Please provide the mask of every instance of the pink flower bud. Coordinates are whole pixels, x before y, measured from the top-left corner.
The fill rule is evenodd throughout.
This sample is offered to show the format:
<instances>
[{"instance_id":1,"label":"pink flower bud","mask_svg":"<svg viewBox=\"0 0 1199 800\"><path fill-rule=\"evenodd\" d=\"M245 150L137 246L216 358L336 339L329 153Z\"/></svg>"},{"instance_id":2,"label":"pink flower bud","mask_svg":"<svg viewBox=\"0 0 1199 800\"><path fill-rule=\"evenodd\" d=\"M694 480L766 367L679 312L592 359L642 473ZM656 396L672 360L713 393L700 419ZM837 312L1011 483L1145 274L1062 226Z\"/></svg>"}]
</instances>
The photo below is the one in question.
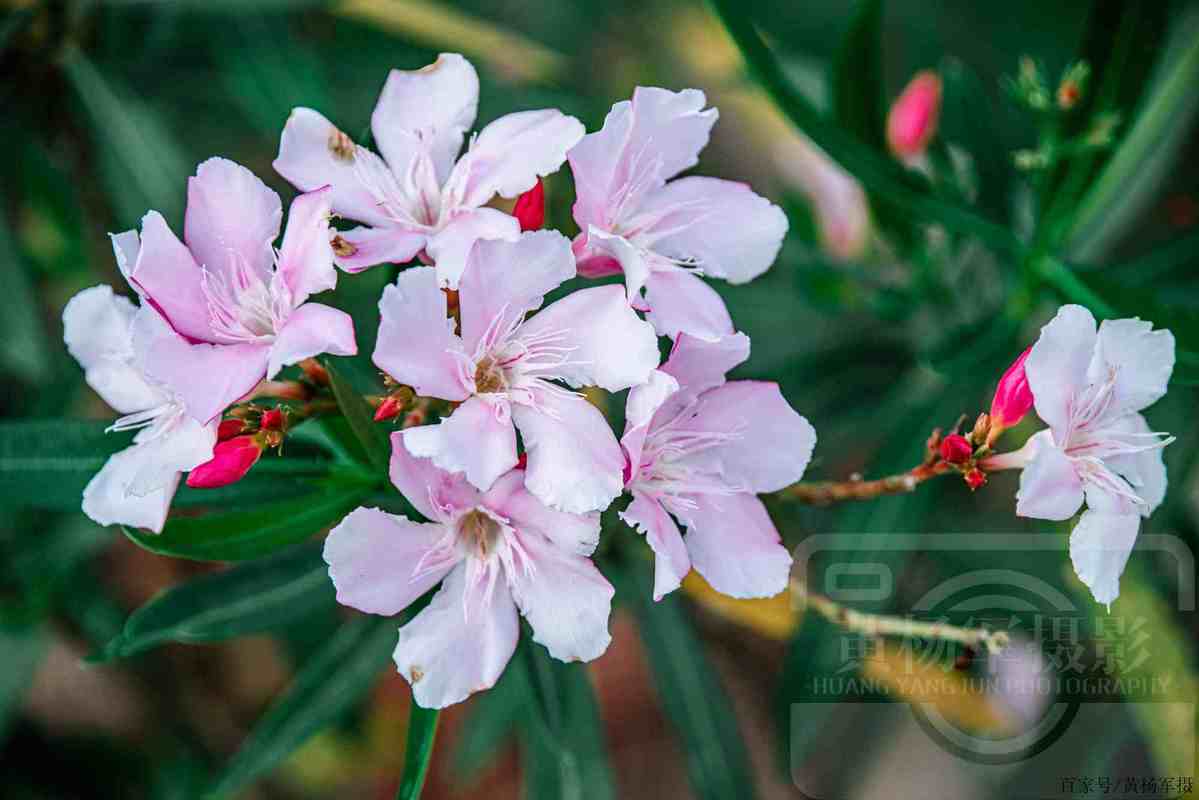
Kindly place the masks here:
<instances>
[{"instance_id":1,"label":"pink flower bud","mask_svg":"<svg viewBox=\"0 0 1199 800\"><path fill-rule=\"evenodd\" d=\"M990 410L992 429L992 437L997 436L999 431L1016 425L1033 406L1034 399L1028 384L1024 366L1032 347L1023 352L1005 372L999 381Z\"/></svg>"},{"instance_id":2,"label":"pink flower bud","mask_svg":"<svg viewBox=\"0 0 1199 800\"><path fill-rule=\"evenodd\" d=\"M218 427L217 437L218 441L225 441L243 433L245 429L245 421L238 419L226 419L221 422Z\"/></svg>"},{"instance_id":3,"label":"pink flower bud","mask_svg":"<svg viewBox=\"0 0 1199 800\"><path fill-rule=\"evenodd\" d=\"M376 410L373 419L377 422L388 420L398 415L402 411L402 406L399 402L396 397L390 395L385 397Z\"/></svg>"},{"instance_id":4,"label":"pink flower bud","mask_svg":"<svg viewBox=\"0 0 1199 800\"><path fill-rule=\"evenodd\" d=\"M887 121L887 140L892 153L902 160L922 154L936 133L941 105L942 85L940 77L933 71L925 70L916 74L892 106Z\"/></svg>"},{"instance_id":5,"label":"pink flower bud","mask_svg":"<svg viewBox=\"0 0 1199 800\"><path fill-rule=\"evenodd\" d=\"M241 479L259 459L264 446L255 435L242 435L216 443L212 459L194 468L189 474L186 481L187 485L193 488L215 488L231 484Z\"/></svg>"},{"instance_id":6,"label":"pink flower bud","mask_svg":"<svg viewBox=\"0 0 1199 800\"><path fill-rule=\"evenodd\" d=\"M945 437L940 444L940 453L943 460L953 464L961 464L966 462L973 456L973 447L965 437L959 434L952 434Z\"/></svg>"},{"instance_id":7,"label":"pink flower bud","mask_svg":"<svg viewBox=\"0 0 1199 800\"><path fill-rule=\"evenodd\" d=\"M260 420L260 428L264 430L283 431L286 425L286 420L283 413L280 409L277 408L264 411Z\"/></svg>"},{"instance_id":8,"label":"pink flower bud","mask_svg":"<svg viewBox=\"0 0 1199 800\"><path fill-rule=\"evenodd\" d=\"M532 231L541 229L544 223L545 211L544 189L542 181L539 177L534 187L517 198L512 214L517 218L522 232Z\"/></svg>"},{"instance_id":9,"label":"pink flower bud","mask_svg":"<svg viewBox=\"0 0 1199 800\"><path fill-rule=\"evenodd\" d=\"M964 480L973 492L982 486L988 481L985 473L975 467L964 474Z\"/></svg>"}]
</instances>

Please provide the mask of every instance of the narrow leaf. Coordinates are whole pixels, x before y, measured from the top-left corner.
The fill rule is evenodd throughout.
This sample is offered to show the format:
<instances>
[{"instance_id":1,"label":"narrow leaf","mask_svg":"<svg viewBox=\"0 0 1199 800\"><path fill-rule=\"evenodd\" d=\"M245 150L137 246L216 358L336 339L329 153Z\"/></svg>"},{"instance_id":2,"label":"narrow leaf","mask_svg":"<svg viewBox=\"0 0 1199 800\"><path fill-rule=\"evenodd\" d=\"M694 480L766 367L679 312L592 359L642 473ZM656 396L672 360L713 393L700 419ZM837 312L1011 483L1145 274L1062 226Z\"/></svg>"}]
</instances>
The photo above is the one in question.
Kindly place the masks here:
<instances>
[{"instance_id":1,"label":"narrow leaf","mask_svg":"<svg viewBox=\"0 0 1199 800\"><path fill-rule=\"evenodd\" d=\"M50 364L49 347L45 326L39 318L39 305L35 297L27 266L18 255L15 243L6 221L0 218L0 262L4 263L0 271L0 292L7 302L5 312L0 318L0 364L21 378L31 382L40 382L47 378ZM4 199L0 198L0 208Z\"/></svg>"},{"instance_id":2,"label":"narrow leaf","mask_svg":"<svg viewBox=\"0 0 1199 800\"><path fill-rule=\"evenodd\" d=\"M390 444L384 430L374 422L372 409L365 399L353 387L334 365L331 359L325 359L325 365L330 377L331 388L347 423L367 455L370 464L380 471L386 472L390 457Z\"/></svg>"},{"instance_id":3,"label":"narrow leaf","mask_svg":"<svg viewBox=\"0 0 1199 800\"><path fill-rule=\"evenodd\" d=\"M860 0L857 11L840 47L834 69L832 98L834 118L840 125L879 153L886 154L885 131L886 112L883 95L881 41L883 6L881 0Z\"/></svg>"},{"instance_id":4,"label":"narrow leaf","mask_svg":"<svg viewBox=\"0 0 1199 800\"><path fill-rule=\"evenodd\" d=\"M96 660L103 661L127 657L166 642L196 643L218 641L274 629L293 622L320 608L334 605L334 592L321 552L323 543L316 542L295 547L269 558L246 562L219 573L203 576L168 590L134 612L126 622L121 634L110 642Z\"/></svg>"},{"instance_id":5,"label":"narrow leaf","mask_svg":"<svg viewBox=\"0 0 1199 800\"><path fill-rule=\"evenodd\" d=\"M336 720L368 692L388 662L396 642L396 625L393 620L362 616L342 626L320 653L303 667L292 685L272 706L261 719L215 783L210 793L214 797L231 797L255 778L276 767L311 736Z\"/></svg>"},{"instance_id":6,"label":"narrow leaf","mask_svg":"<svg viewBox=\"0 0 1199 800\"><path fill-rule=\"evenodd\" d=\"M45 632L40 626L15 630L0 629L0 650L4 655L4 662L0 667L0 741L20 705L32 681L36 668L40 663L47 646Z\"/></svg>"},{"instance_id":7,"label":"narrow leaf","mask_svg":"<svg viewBox=\"0 0 1199 800\"><path fill-rule=\"evenodd\" d=\"M435 709L427 709L420 706L413 700L411 705L406 736L406 746L402 779L396 796L398 800L417 800L422 792L431 758L436 735L440 712Z\"/></svg>"}]
</instances>

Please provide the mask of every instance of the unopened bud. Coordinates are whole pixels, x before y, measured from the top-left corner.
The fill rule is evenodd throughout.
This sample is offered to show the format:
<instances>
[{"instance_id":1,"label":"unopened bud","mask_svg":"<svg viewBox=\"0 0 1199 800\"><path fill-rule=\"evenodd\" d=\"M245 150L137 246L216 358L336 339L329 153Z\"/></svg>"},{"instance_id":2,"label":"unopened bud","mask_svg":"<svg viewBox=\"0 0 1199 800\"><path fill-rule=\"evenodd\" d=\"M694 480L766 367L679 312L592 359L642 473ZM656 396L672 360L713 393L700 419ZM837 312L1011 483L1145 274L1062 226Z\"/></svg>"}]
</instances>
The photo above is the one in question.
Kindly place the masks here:
<instances>
[{"instance_id":1,"label":"unopened bud","mask_svg":"<svg viewBox=\"0 0 1199 800\"><path fill-rule=\"evenodd\" d=\"M966 483L973 492L982 486L987 482L986 474L976 467L966 472L963 477Z\"/></svg>"},{"instance_id":2,"label":"unopened bud","mask_svg":"<svg viewBox=\"0 0 1199 800\"><path fill-rule=\"evenodd\" d=\"M1031 351L1031 347L1023 352L1004 373L999 382L992 403L990 412L991 429L988 435L988 444L992 444L1002 431L1017 424L1033 406L1034 399L1030 389L1025 371L1025 363Z\"/></svg>"},{"instance_id":3,"label":"unopened bud","mask_svg":"<svg viewBox=\"0 0 1199 800\"><path fill-rule=\"evenodd\" d=\"M984 443L987 439L991 426L991 419L989 415L984 413L979 415L972 430L970 438L975 445Z\"/></svg>"},{"instance_id":4,"label":"unopened bud","mask_svg":"<svg viewBox=\"0 0 1199 800\"><path fill-rule=\"evenodd\" d=\"M545 208L544 189L542 181L539 177L533 188L523 193L517 199L512 213L518 221L522 232L540 230L544 224Z\"/></svg>"},{"instance_id":5,"label":"unopened bud","mask_svg":"<svg viewBox=\"0 0 1199 800\"><path fill-rule=\"evenodd\" d=\"M892 106L887 119L887 140L892 153L901 159L905 159L920 155L936 133L942 100L942 85L940 77L934 72L926 70L916 74Z\"/></svg>"},{"instance_id":6,"label":"unopened bud","mask_svg":"<svg viewBox=\"0 0 1199 800\"><path fill-rule=\"evenodd\" d=\"M227 440L218 442L214 449L212 459L196 467L189 473L186 482L190 488L215 488L231 484L241 479L257 461L262 454L265 444L255 435L241 435Z\"/></svg>"},{"instance_id":7,"label":"unopened bud","mask_svg":"<svg viewBox=\"0 0 1199 800\"><path fill-rule=\"evenodd\" d=\"M218 441L224 441L232 438L244 432L246 428L245 422L240 419L226 419L221 422L218 427L217 436Z\"/></svg>"},{"instance_id":8,"label":"unopened bud","mask_svg":"<svg viewBox=\"0 0 1199 800\"><path fill-rule=\"evenodd\" d=\"M392 418L398 415L402 409L401 405L394 396L386 396L377 408L373 418L375 422L381 422Z\"/></svg>"},{"instance_id":9,"label":"unopened bud","mask_svg":"<svg viewBox=\"0 0 1199 800\"><path fill-rule=\"evenodd\" d=\"M260 419L260 428L264 430L279 431L285 431L287 423L286 417L283 411L278 408L273 408L264 411Z\"/></svg>"},{"instance_id":10,"label":"unopened bud","mask_svg":"<svg viewBox=\"0 0 1199 800\"><path fill-rule=\"evenodd\" d=\"M940 444L940 453L943 460L953 464L961 464L969 461L973 454L973 447L965 437L959 434L950 434L943 439Z\"/></svg>"}]
</instances>

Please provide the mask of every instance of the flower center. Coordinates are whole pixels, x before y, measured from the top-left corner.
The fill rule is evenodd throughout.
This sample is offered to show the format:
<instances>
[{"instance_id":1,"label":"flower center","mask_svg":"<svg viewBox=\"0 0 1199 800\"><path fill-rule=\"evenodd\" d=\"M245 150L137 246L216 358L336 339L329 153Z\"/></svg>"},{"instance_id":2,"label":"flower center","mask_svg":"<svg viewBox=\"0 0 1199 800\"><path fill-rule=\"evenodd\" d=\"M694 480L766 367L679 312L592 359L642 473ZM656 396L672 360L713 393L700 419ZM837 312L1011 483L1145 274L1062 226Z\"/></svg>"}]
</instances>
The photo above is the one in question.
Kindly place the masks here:
<instances>
[{"instance_id":1,"label":"flower center","mask_svg":"<svg viewBox=\"0 0 1199 800\"><path fill-rule=\"evenodd\" d=\"M472 551L479 559L486 559L494 550L502 529L498 521L483 510L475 509L464 515L458 522L458 532L459 540L468 551Z\"/></svg>"},{"instance_id":2,"label":"flower center","mask_svg":"<svg viewBox=\"0 0 1199 800\"><path fill-rule=\"evenodd\" d=\"M477 393L495 393L504 391L508 385L502 368L492 356L485 356L477 363L474 377Z\"/></svg>"}]
</instances>

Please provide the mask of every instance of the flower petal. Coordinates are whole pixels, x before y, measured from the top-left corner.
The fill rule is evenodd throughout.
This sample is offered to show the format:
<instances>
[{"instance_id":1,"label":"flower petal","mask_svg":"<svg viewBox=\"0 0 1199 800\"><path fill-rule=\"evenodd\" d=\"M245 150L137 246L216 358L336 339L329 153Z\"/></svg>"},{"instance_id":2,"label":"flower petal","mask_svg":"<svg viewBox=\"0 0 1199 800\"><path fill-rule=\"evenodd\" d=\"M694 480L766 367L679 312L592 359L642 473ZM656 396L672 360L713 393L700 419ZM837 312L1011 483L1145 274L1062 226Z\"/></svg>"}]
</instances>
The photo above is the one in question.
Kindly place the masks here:
<instances>
[{"instance_id":1,"label":"flower petal","mask_svg":"<svg viewBox=\"0 0 1199 800\"><path fill-rule=\"evenodd\" d=\"M201 286L202 273L187 247L176 237L158 212L150 211L143 217L140 245L133 268L126 276L133 288L162 314L176 331L196 341L206 341L212 337L207 298Z\"/></svg>"},{"instance_id":2,"label":"flower petal","mask_svg":"<svg viewBox=\"0 0 1199 800\"><path fill-rule=\"evenodd\" d=\"M447 565L418 575L416 571L422 564L422 559L447 533L446 526L435 523L420 524L375 508L360 507L349 514L330 532L324 543L323 556L336 591L338 602L367 613L389 616L397 614L442 580L453 565Z\"/></svg>"},{"instance_id":3,"label":"flower petal","mask_svg":"<svg viewBox=\"0 0 1199 800\"><path fill-rule=\"evenodd\" d=\"M134 445L110 456L103 467L89 482L83 491L82 510L93 521L103 526L118 524L147 529L157 533L161 532L180 479L180 473L172 473L159 489L137 496L127 490L143 465L142 446Z\"/></svg>"},{"instance_id":4,"label":"flower petal","mask_svg":"<svg viewBox=\"0 0 1199 800\"><path fill-rule=\"evenodd\" d=\"M568 239L556 231L537 231L522 234L512 241L494 240L478 241L470 252L460 285L460 300L462 323L462 336L467 350L473 353L488 328L502 334L529 312L542 306L544 295L575 275L575 264Z\"/></svg>"},{"instance_id":5,"label":"flower petal","mask_svg":"<svg viewBox=\"0 0 1199 800\"><path fill-rule=\"evenodd\" d=\"M294 199L289 209L288 221L278 258L278 271L291 294L293 305L300 306L310 295L336 288L337 274L333 264L333 253L329 239L329 220L331 213L331 188L325 187L315 191L302 194Z\"/></svg>"},{"instance_id":6,"label":"flower petal","mask_svg":"<svg viewBox=\"0 0 1199 800\"><path fill-rule=\"evenodd\" d=\"M395 172L400 175L412 159L411 143L415 140L421 141L434 166L438 183L445 182L462 146L464 135L472 126L476 117L479 92L478 76L470 62L458 54L442 53L433 64L411 71L391 70L372 114L371 130L381 153Z\"/></svg>"},{"instance_id":7,"label":"flower petal","mask_svg":"<svg viewBox=\"0 0 1199 800\"><path fill-rule=\"evenodd\" d=\"M427 607L400 629L398 642L393 657L399 671L411 685L415 702L424 708L441 708L462 701L472 693L490 688L495 684L514 652L519 635L519 622L510 592L501 583L486 604L473 601L467 594L475 590L467 586L466 565L461 564L451 571Z\"/></svg>"},{"instance_id":8,"label":"flower petal","mask_svg":"<svg viewBox=\"0 0 1199 800\"><path fill-rule=\"evenodd\" d=\"M531 569L518 571L508 576L515 602L532 628L534 641L545 646L552 656L562 661L590 661L601 655L611 642L608 626L614 589L588 558L563 549L538 534L517 531L516 535L531 564Z\"/></svg>"},{"instance_id":9,"label":"flower petal","mask_svg":"<svg viewBox=\"0 0 1199 800\"><path fill-rule=\"evenodd\" d=\"M297 363L306 358L325 353L340 356L352 356L358 354L351 316L340 310L323 304L309 302L292 311L270 348L267 378L272 378L285 366Z\"/></svg>"},{"instance_id":10,"label":"flower petal","mask_svg":"<svg viewBox=\"0 0 1199 800\"><path fill-rule=\"evenodd\" d=\"M264 281L269 281L274 261L272 245L279 233L282 216L280 197L247 168L227 159L215 157L199 164L195 176L188 178L188 195L184 230L186 243L198 263L211 272L225 272L231 269L234 257L243 261Z\"/></svg>"},{"instance_id":11,"label":"flower petal","mask_svg":"<svg viewBox=\"0 0 1199 800\"><path fill-rule=\"evenodd\" d=\"M788 228L787 217L780 208L752 191L747 184L707 177L691 176L672 181L646 197L638 211L638 219L647 219L647 226L638 232L636 240L639 244L667 257L692 264L708 276L725 279L735 284L745 283L764 273L777 257Z\"/></svg>"},{"instance_id":12,"label":"flower petal","mask_svg":"<svg viewBox=\"0 0 1199 800\"><path fill-rule=\"evenodd\" d=\"M167 400L162 392L149 384L135 365L131 329L138 309L127 298L115 295L108 285L99 285L84 290L72 297L63 310L64 340L68 350L84 370L85 380L110 407L122 414L153 408Z\"/></svg>"},{"instance_id":13,"label":"flower petal","mask_svg":"<svg viewBox=\"0 0 1199 800\"><path fill-rule=\"evenodd\" d=\"M787 589L792 560L761 500L752 494L713 495L687 495L691 508L673 509L687 527L685 542L693 566L716 591L737 598L771 597Z\"/></svg>"},{"instance_id":14,"label":"flower petal","mask_svg":"<svg viewBox=\"0 0 1199 800\"><path fill-rule=\"evenodd\" d=\"M642 293L649 278L655 261L655 255L635 245L623 236L608 233L596 227L592 226L587 233L587 246L590 277L602 277L603 267L597 269L592 265L597 257L606 256L611 259L619 266L618 273L623 273L626 289L630 304L638 308L643 307Z\"/></svg>"},{"instance_id":15,"label":"flower petal","mask_svg":"<svg viewBox=\"0 0 1199 800\"><path fill-rule=\"evenodd\" d=\"M1016 515L1049 520L1065 520L1076 514L1083 502L1083 486L1082 481L1069 458L1046 434L1042 438L1034 456L1021 473L1018 493Z\"/></svg>"},{"instance_id":16,"label":"flower petal","mask_svg":"<svg viewBox=\"0 0 1199 800\"><path fill-rule=\"evenodd\" d=\"M691 561L682 536L673 520L658 500L641 492L634 491L632 503L619 516L634 529L644 534L655 555L655 575L653 593L654 600L658 601L679 587L691 568Z\"/></svg>"},{"instance_id":17,"label":"flower petal","mask_svg":"<svg viewBox=\"0 0 1199 800\"><path fill-rule=\"evenodd\" d=\"M681 390L692 396L697 396L708 390L725 384L725 374L747 360L750 354L750 338L742 333L735 333L713 341L706 340L687 334L679 334L668 358L660 369L675 378Z\"/></svg>"},{"instance_id":18,"label":"flower petal","mask_svg":"<svg viewBox=\"0 0 1199 800\"><path fill-rule=\"evenodd\" d=\"M460 213L441 230L429 239L426 248L427 255L436 265L440 285L452 289L457 289L473 246L479 240L497 239L515 242L521 234L519 223L515 217L492 208L479 208Z\"/></svg>"},{"instance_id":19,"label":"flower petal","mask_svg":"<svg viewBox=\"0 0 1199 800\"><path fill-rule=\"evenodd\" d=\"M528 456L525 483L529 490L543 502L555 508L572 513L582 513L605 509L622 492L624 460L621 450L603 414L583 398L547 385L531 389L533 405L514 404L512 408L513 419L521 434Z\"/></svg>"},{"instance_id":20,"label":"flower petal","mask_svg":"<svg viewBox=\"0 0 1199 800\"><path fill-rule=\"evenodd\" d=\"M426 233L409 230L399 226L375 227L359 227L337 232L332 240L335 262L339 268L350 273L357 273L374 266L386 263L404 264L416 257L428 242Z\"/></svg>"},{"instance_id":21,"label":"flower petal","mask_svg":"<svg viewBox=\"0 0 1199 800\"><path fill-rule=\"evenodd\" d=\"M468 394L463 373L462 342L453 331L453 321L447 318L447 301L437 282L436 271L430 267L413 267L401 272L394 285L386 286L379 302L381 318L375 349L372 358L376 365L400 383L412 386L418 395L457 401L466 399Z\"/></svg>"},{"instance_id":22,"label":"flower petal","mask_svg":"<svg viewBox=\"0 0 1199 800\"><path fill-rule=\"evenodd\" d=\"M639 318L629 306L621 286L609 285L578 290L546 307L519 328L513 339L527 343L552 341L555 347L571 348L563 363L538 370L539 376L563 380L573 386L596 385L613 392L646 382L659 362L657 339L650 325Z\"/></svg>"},{"instance_id":23,"label":"flower petal","mask_svg":"<svg viewBox=\"0 0 1199 800\"><path fill-rule=\"evenodd\" d=\"M712 341L728 336L734 332L733 322L722 298L713 288L692 272L681 269L653 270L646 282L645 303L648 308L646 317L659 335L675 338L684 333Z\"/></svg>"},{"instance_id":24,"label":"flower petal","mask_svg":"<svg viewBox=\"0 0 1199 800\"><path fill-rule=\"evenodd\" d=\"M278 155L273 164L274 169L300 191L309 192L327 185L332 187L332 207L339 215L371 225L385 226L392 223L379 206L378 199L363 181L355 162L365 149L355 145L323 115L309 108L297 107L290 114L281 135Z\"/></svg>"},{"instance_id":25,"label":"flower petal","mask_svg":"<svg viewBox=\"0 0 1199 800\"><path fill-rule=\"evenodd\" d=\"M526 489L524 470L515 469L500 477L482 499L483 504L498 515L509 520L512 527L523 534L540 535L565 551L589 557L598 545L600 531L599 513L576 514L568 513L549 508Z\"/></svg>"},{"instance_id":26,"label":"flower petal","mask_svg":"<svg viewBox=\"0 0 1199 800\"><path fill-rule=\"evenodd\" d=\"M1034 397L1034 403L1038 416L1052 428L1057 441L1064 441L1068 430L1071 405L1075 396L1089 385L1087 373L1097 342L1096 323L1090 312L1079 305L1066 305L1060 308L1054 319L1044 326L1025 363L1025 372Z\"/></svg>"},{"instance_id":27,"label":"flower petal","mask_svg":"<svg viewBox=\"0 0 1199 800\"><path fill-rule=\"evenodd\" d=\"M630 390L626 403L626 423L625 432L620 441L626 457L625 480L626 486L636 479L640 467L644 443L650 429L650 423L661 408L673 399L679 389L677 381L671 376L660 370L655 370L647 383L634 387Z\"/></svg>"},{"instance_id":28,"label":"flower petal","mask_svg":"<svg viewBox=\"0 0 1199 800\"><path fill-rule=\"evenodd\" d=\"M1116 376L1111 403L1106 413L1111 418L1138 411L1159 400L1166 392L1175 362L1175 339L1169 330L1152 330L1152 323L1134 318L1103 321L1098 328L1097 343L1088 371L1089 381L1097 383L1107 378L1113 371Z\"/></svg>"},{"instance_id":29,"label":"flower petal","mask_svg":"<svg viewBox=\"0 0 1199 800\"><path fill-rule=\"evenodd\" d=\"M476 507L481 503L481 495L466 479L462 473L451 473L436 466L430 459L414 457L403 443L403 431L395 431L390 436L392 449L389 467L389 475L392 482L404 497L423 515L430 520L445 521L451 517L453 512Z\"/></svg>"},{"instance_id":30,"label":"flower petal","mask_svg":"<svg viewBox=\"0 0 1199 800\"><path fill-rule=\"evenodd\" d=\"M1104 459L1105 464L1127 480L1136 493L1145 503L1140 510L1143 516L1149 517L1164 499L1168 483L1166 468L1163 457L1164 448L1151 446L1141 452L1111 456ZM1108 430L1124 433L1138 446L1152 445L1151 427L1140 413L1129 413L1122 418Z\"/></svg>"},{"instance_id":31,"label":"flower petal","mask_svg":"<svg viewBox=\"0 0 1199 800\"><path fill-rule=\"evenodd\" d=\"M576 186L575 220L584 231L592 225L608 230L635 210L646 193L662 186L666 180L698 163L698 153L707 145L711 128L718 116L716 109L702 110L706 102L703 92L693 89L675 92L659 88L636 87L631 100L616 103L607 116L601 130L584 137L568 154Z\"/></svg>"},{"instance_id":32,"label":"flower petal","mask_svg":"<svg viewBox=\"0 0 1199 800\"><path fill-rule=\"evenodd\" d=\"M155 492L165 486L172 485L178 473L188 471L208 461L213 457L217 436L217 424L215 420L205 424L187 416L181 416L166 431L157 431L154 426L141 429L133 441L138 445L140 466L131 476L125 487L127 493L139 496Z\"/></svg>"},{"instance_id":33,"label":"flower petal","mask_svg":"<svg viewBox=\"0 0 1199 800\"><path fill-rule=\"evenodd\" d=\"M1135 513L1122 514L1088 510L1082 515L1071 534L1069 546L1071 561L1080 580L1087 585L1096 601L1109 606L1119 594L1119 579L1128 560L1139 530L1140 516Z\"/></svg>"},{"instance_id":34,"label":"flower petal","mask_svg":"<svg viewBox=\"0 0 1199 800\"><path fill-rule=\"evenodd\" d=\"M557 171L565 161L567 152L584 136L585 129L578 120L555 109L544 109L518 112L505 115L488 124L471 143L470 148L455 165L445 185L448 203L454 208L475 208L483 205L496 195L511 199L533 187L539 178Z\"/></svg>"},{"instance_id":35,"label":"flower petal","mask_svg":"<svg viewBox=\"0 0 1199 800\"><path fill-rule=\"evenodd\" d=\"M468 481L482 491L487 491L498 477L516 465L517 460L515 431L513 427L512 412L506 400L475 395L469 398L439 423L411 428L403 431L404 445L412 455L423 458L430 458L436 466L454 473L465 472Z\"/></svg>"}]
</instances>

